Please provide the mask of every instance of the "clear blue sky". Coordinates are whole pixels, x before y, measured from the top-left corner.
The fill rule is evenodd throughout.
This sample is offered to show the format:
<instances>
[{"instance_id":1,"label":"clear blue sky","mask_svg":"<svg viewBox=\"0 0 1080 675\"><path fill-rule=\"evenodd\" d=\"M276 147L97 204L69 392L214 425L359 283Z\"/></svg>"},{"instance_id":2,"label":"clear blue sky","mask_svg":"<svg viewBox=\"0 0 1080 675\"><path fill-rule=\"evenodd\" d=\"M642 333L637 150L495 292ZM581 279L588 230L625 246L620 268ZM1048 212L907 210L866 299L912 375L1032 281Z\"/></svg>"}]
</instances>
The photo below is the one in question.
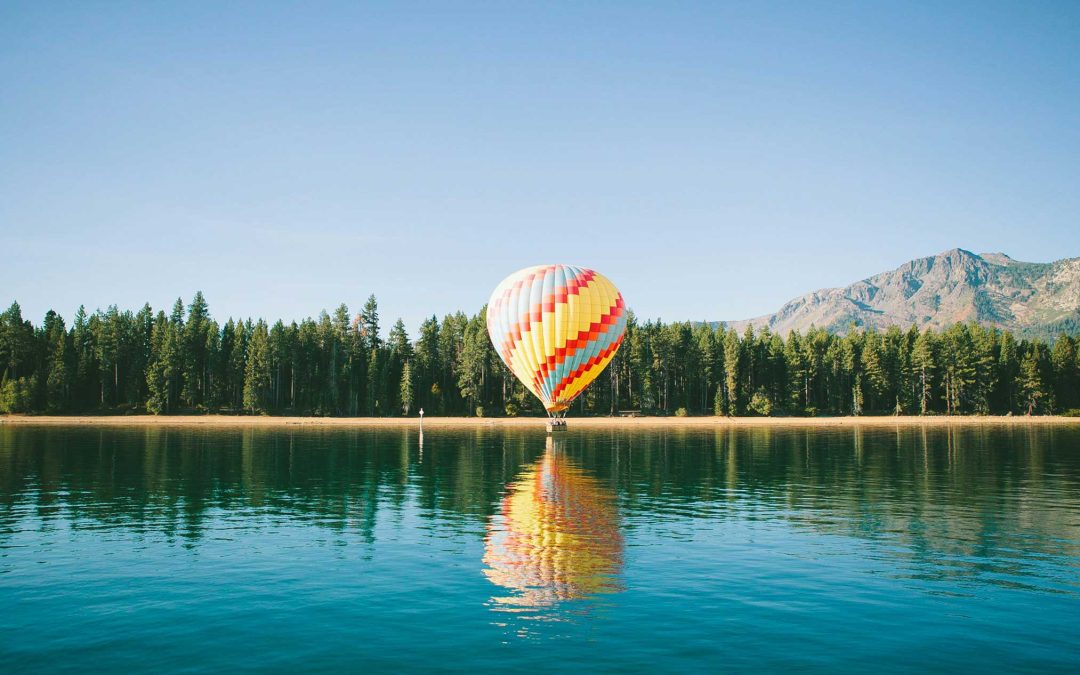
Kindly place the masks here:
<instances>
[{"instance_id":1,"label":"clear blue sky","mask_svg":"<svg viewBox=\"0 0 1080 675\"><path fill-rule=\"evenodd\" d=\"M486 4L411 3L7 2L0 5L0 304L16 299L36 322L51 306L70 320L76 306L166 307L203 289L214 315L302 318L345 302L355 311L370 292L379 296L384 323L403 316L411 333L426 314L478 309L503 275L532 263L565 262L594 267L614 280L639 315L672 319L734 319L765 313L804 291L848 283L914 258L957 246L1037 261L1080 255L1080 2L831 2Z\"/></svg>"}]
</instances>

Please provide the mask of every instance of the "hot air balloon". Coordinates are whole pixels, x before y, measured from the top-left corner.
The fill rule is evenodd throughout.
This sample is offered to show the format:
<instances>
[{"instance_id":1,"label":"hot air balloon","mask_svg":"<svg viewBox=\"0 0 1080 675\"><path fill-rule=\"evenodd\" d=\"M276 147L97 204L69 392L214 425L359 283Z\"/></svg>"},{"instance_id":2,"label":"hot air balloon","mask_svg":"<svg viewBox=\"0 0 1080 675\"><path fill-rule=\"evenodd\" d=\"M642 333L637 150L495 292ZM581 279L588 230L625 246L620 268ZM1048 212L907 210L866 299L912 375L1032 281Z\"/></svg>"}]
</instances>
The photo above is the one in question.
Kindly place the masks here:
<instances>
[{"instance_id":1,"label":"hot air balloon","mask_svg":"<svg viewBox=\"0 0 1080 675\"><path fill-rule=\"evenodd\" d=\"M493 345L506 365L542 403L552 418L564 415L570 404L604 369L616 353L625 334L626 310L621 293L605 276L588 269L559 263L526 268L510 275L497 286L488 303L487 328Z\"/></svg>"}]
</instances>

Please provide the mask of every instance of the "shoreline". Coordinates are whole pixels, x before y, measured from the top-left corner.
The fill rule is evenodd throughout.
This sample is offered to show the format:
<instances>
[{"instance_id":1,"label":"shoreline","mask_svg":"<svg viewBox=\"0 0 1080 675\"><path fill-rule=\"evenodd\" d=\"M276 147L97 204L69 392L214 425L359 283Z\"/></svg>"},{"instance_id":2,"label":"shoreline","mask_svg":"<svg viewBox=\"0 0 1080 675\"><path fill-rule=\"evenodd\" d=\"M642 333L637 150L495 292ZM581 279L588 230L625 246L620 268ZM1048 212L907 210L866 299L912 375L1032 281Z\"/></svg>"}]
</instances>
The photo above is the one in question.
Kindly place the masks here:
<instances>
[{"instance_id":1,"label":"shoreline","mask_svg":"<svg viewBox=\"0 0 1080 675\"><path fill-rule=\"evenodd\" d=\"M825 417L701 417L591 417L571 418L567 420L570 428L634 428L775 427L974 426L1080 426L1080 417L1046 416L927 416ZM182 415L170 416L136 415L38 416L28 415L0 415L0 426L198 427L259 428L315 427L330 428L418 428L419 417L401 418L284 417L223 415ZM424 428L543 428L546 417L495 418L455 417L425 417Z\"/></svg>"}]
</instances>

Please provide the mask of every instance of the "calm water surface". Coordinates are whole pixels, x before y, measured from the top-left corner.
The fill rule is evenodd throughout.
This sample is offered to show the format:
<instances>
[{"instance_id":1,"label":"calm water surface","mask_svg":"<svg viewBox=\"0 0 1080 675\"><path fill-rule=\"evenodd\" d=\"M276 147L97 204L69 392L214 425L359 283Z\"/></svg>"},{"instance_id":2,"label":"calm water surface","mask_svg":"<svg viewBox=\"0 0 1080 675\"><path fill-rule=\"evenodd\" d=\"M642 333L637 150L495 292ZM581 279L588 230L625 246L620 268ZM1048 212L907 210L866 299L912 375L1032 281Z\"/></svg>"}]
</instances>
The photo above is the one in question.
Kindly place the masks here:
<instances>
[{"instance_id":1,"label":"calm water surface","mask_svg":"<svg viewBox=\"0 0 1080 675\"><path fill-rule=\"evenodd\" d=\"M820 671L1001 670L1077 671L1080 667L1080 428L826 429L788 428L570 432L551 445L540 430L415 431L126 429L0 427L0 672L119 671L506 669L754 670L764 668Z\"/></svg>"}]
</instances>

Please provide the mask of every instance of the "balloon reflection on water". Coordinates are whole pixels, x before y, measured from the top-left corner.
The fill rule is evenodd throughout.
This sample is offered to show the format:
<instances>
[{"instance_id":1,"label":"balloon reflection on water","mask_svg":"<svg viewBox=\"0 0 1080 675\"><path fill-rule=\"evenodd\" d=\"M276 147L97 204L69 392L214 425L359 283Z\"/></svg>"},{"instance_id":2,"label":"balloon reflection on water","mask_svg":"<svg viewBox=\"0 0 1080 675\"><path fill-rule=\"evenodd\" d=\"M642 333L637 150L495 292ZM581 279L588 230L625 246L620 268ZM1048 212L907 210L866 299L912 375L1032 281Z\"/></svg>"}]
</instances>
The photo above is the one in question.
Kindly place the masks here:
<instances>
[{"instance_id":1,"label":"balloon reflection on water","mask_svg":"<svg viewBox=\"0 0 1080 675\"><path fill-rule=\"evenodd\" d=\"M621 571L623 543L614 494L596 479L573 464L561 447L563 443L549 438L547 450L539 461L529 467L509 486L497 513L490 522L485 543L485 574L493 583L510 592L508 596L492 598L493 609L520 612L551 607L562 601L580 599L621 590L618 577Z\"/></svg>"}]
</instances>

